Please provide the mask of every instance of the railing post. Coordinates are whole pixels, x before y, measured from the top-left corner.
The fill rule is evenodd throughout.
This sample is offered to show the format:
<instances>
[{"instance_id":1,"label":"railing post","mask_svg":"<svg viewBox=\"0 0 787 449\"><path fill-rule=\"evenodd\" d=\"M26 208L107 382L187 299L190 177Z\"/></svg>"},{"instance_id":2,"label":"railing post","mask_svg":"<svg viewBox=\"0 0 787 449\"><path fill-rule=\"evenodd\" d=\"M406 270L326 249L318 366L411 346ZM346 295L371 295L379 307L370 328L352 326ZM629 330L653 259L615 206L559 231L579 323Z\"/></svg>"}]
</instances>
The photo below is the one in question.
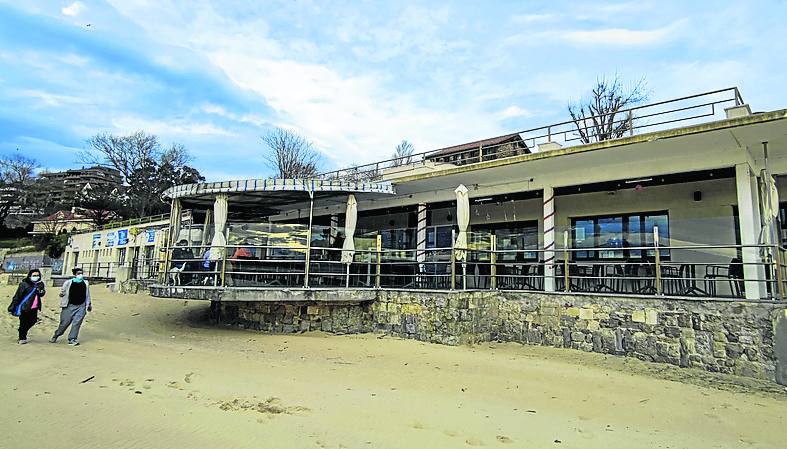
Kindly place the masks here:
<instances>
[{"instance_id":1,"label":"railing post","mask_svg":"<svg viewBox=\"0 0 787 449\"><path fill-rule=\"evenodd\" d=\"M782 265L782 256L780 247L777 245L773 245L775 246L771 246L771 250L775 253L773 258L775 267L775 273L777 285L778 298L781 300L784 299L784 294L783 275L781 267Z\"/></svg>"},{"instance_id":2,"label":"railing post","mask_svg":"<svg viewBox=\"0 0 787 449\"><path fill-rule=\"evenodd\" d=\"M496 250L496 235L492 234L490 237L490 246L491 250L490 255L490 275L491 277L490 282L490 286L492 290L497 289L496 274L496 263L497 259Z\"/></svg>"},{"instance_id":3,"label":"railing post","mask_svg":"<svg viewBox=\"0 0 787 449\"><path fill-rule=\"evenodd\" d=\"M228 246L224 245L223 250L222 260L221 273L221 287L225 287L226 283L226 274L227 252L227 247Z\"/></svg>"},{"instance_id":4,"label":"railing post","mask_svg":"<svg viewBox=\"0 0 787 449\"><path fill-rule=\"evenodd\" d=\"M378 233L376 237L376 268L375 287L379 289L381 286L381 258L382 252L381 235Z\"/></svg>"},{"instance_id":5,"label":"railing post","mask_svg":"<svg viewBox=\"0 0 787 449\"><path fill-rule=\"evenodd\" d=\"M654 239L655 261L655 279L656 295L663 295L663 289L661 271L661 264L659 246L659 239L658 226L654 226L653 229Z\"/></svg>"},{"instance_id":6,"label":"railing post","mask_svg":"<svg viewBox=\"0 0 787 449\"><path fill-rule=\"evenodd\" d=\"M569 293L570 289L569 258L569 243L568 232L567 229L564 233L564 249L563 253L564 263L564 291Z\"/></svg>"},{"instance_id":7,"label":"railing post","mask_svg":"<svg viewBox=\"0 0 787 449\"><path fill-rule=\"evenodd\" d=\"M628 123L630 137L634 135L633 120L633 112L629 110L627 119Z\"/></svg>"},{"instance_id":8,"label":"railing post","mask_svg":"<svg viewBox=\"0 0 787 449\"><path fill-rule=\"evenodd\" d=\"M303 288L309 288L309 278L310 272L311 252L312 228L313 215L314 197L314 192L310 191L309 193L310 203L309 218L309 222L307 232L306 251L305 260L304 281Z\"/></svg>"},{"instance_id":9,"label":"railing post","mask_svg":"<svg viewBox=\"0 0 787 449\"><path fill-rule=\"evenodd\" d=\"M455 290L456 286L456 258L454 244L455 246L455 232L452 228L451 258L450 259L450 286L451 290Z\"/></svg>"}]
</instances>

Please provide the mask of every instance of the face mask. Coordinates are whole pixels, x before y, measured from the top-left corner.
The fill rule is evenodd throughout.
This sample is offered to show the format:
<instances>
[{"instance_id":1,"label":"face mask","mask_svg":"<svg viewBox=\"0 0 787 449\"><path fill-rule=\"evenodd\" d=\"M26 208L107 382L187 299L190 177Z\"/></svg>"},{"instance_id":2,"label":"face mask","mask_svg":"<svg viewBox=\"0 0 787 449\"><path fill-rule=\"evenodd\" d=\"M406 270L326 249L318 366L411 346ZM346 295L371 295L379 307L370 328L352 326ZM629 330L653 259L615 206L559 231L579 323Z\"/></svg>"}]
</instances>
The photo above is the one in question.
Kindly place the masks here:
<instances>
[{"instance_id":1,"label":"face mask","mask_svg":"<svg viewBox=\"0 0 787 449\"><path fill-rule=\"evenodd\" d=\"M30 279L33 282L37 282L41 280L40 276L31 276Z\"/></svg>"},{"instance_id":2,"label":"face mask","mask_svg":"<svg viewBox=\"0 0 787 449\"><path fill-rule=\"evenodd\" d=\"M83 275L81 274L74 276L74 281L77 282L82 282L83 280Z\"/></svg>"}]
</instances>

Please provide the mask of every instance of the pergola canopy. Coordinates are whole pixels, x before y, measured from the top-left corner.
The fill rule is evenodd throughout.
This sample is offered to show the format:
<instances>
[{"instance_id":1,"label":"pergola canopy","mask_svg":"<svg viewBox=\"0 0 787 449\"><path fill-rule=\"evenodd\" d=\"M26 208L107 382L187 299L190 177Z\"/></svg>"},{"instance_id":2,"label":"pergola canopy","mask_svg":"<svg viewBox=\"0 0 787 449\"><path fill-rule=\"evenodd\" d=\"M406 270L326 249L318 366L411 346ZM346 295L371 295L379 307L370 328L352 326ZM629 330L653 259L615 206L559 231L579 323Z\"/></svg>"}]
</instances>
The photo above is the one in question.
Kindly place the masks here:
<instances>
[{"instance_id":1,"label":"pergola canopy","mask_svg":"<svg viewBox=\"0 0 787 449\"><path fill-rule=\"evenodd\" d=\"M212 208L217 194L226 193L232 209L252 208L257 212L275 213L292 205L308 201L311 192L315 201L333 198L339 203L346 203L346 194L352 193L360 200L396 194L391 182L360 182L340 180L301 179L272 178L274 179L254 179L180 185L166 190L163 195L170 199L179 199L184 206L208 209Z\"/></svg>"}]
</instances>

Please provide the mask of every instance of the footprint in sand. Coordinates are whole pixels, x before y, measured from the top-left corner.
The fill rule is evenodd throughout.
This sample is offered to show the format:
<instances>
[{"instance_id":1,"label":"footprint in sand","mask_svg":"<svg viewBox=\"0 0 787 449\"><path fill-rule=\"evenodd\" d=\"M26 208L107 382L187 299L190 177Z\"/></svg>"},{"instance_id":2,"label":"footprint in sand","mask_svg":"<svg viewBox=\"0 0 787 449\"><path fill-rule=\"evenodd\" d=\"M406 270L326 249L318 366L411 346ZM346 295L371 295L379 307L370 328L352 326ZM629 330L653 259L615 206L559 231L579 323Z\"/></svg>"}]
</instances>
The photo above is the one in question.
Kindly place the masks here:
<instances>
[{"instance_id":1,"label":"footprint in sand","mask_svg":"<svg viewBox=\"0 0 787 449\"><path fill-rule=\"evenodd\" d=\"M120 381L119 385L125 387L133 387L135 386L135 382L133 380L129 379L124 379L126 380Z\"/></svg>"},{"instance_id":2,"label":"footprint in sand","mask_svg":"<svg viewBox=\"0 0 787 449\"><path fill-rule=\"evenodd\" d=\"M510 437L503 435L497 435L496 438L497 441L502 443L507 444L513 443L513 439L510 438Z\"/></svg>"},{"instance_id":3,"label":"footprint in sand","mask_svg":"<svg viewBox=\"0 0 787 449\"><path fill-rule=\"evenodd\" d=\"M167 387L174 389L180 390L184 390L183 389L179 383L175 381L169 381L171 382L167 383Z\"/></svg>"},{"instance_id":4,"label":"footprint in sand","mask_svg":"<svg viewBox=\"0 0 787 449\"><path fill-rule=\"evenodd\" d=\"M411 428L421 430L425 429L425 426L420 422L418 421L414 421L409 424L409 425Z\"/></svg>"},{"instance_id":5,"label":"footprint in sand","mask_svg":"<svg viewBox=\"0 0 787 449\"><path fill-rule=\"evenodd\" d=\"M470 437L465 440L465 443L471 446L484 446L484 445L483 441L477 438L473 437Z\"/></svg>"},{"instance_id":6,"label":"footprint in sand","mask_svg":"<svg viewBox=\"0 0 787 449\"><path fill-rule=\"evenodd\" d=\"M269 417L282 414L293 415L299 415L311 410L301 406L286 406L282 404L280 399L275 397L270 397L263 401L252 401L236 399L229 401L224 401L217 404L221 410L228 411L255 411Z\"/></svg>"},{"instance_id":7,"label":"footprint in sand","mask_svg":"<svg viewBox=\"0 0 787 449\"><path fill-rule=\"evenodd\" d=\"M151 389L152 387L152 385L155 379L145 379L145 380L142 387L145 389Z\"/></svg>"},{"instance_id":8,"label":"footprint in sand","mask_svg":"<svg viewBox=\"0 0 787 449\"><path fill-rule=\"evenodd\" d=\"M184 380L186 383L190 383L192 382L192 378L194 375L194 373L192 371L184 376Z\"/></svg>"},{"instance_id":9,"label":"footprint in sand","mask_svg":"<svg viewBox=\"0 0 787 449\"><path fill-rule=\"evenodd\" d=\"M450 437L455 437L459 434L455 431L451 430L443 430L443 434Z\"/></svg>"}]
</instances>

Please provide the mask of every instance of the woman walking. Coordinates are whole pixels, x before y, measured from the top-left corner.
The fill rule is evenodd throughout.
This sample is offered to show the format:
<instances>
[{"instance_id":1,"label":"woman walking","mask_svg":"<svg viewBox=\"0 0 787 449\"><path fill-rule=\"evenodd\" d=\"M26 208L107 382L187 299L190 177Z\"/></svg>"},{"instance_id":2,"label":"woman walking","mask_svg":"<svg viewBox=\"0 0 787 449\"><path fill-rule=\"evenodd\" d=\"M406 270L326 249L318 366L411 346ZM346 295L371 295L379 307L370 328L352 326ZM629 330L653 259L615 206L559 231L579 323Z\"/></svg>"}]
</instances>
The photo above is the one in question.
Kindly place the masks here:
<instances>
[{"instance_id":1,"label":"woman walking","mask_svg":"<svg viewBox=\"0 0 787 449\"><path fill-rule=\"evenodd\" d=\"M67 280L63 285L60 292L60 304L61 308L60 323L58 328L50 339L50 343L56 343L58 338L65 333L66 329L71 326L68 338L68 344L74 346L79 345L78 336L83 320L88 312L92 311L92 307L88 281L84 279L82 269L75 267L72 271L73 275L72 279Z\"/></svg>"},{"instance_id":2,"label":"woman walking","mask_svg":"<svg viewBox=\"0 0 787 449\"><path fill-rule=\"evenodd\" d=\"M7 310L14 315L19 317L18 344L24 344L28 343L27 334L31 327L36 324L38 311L42 309L42 299L45 294L45 287L42 281L41 272L37 269L32 269L18 287Z\"/></svg>"}]
</instances>

